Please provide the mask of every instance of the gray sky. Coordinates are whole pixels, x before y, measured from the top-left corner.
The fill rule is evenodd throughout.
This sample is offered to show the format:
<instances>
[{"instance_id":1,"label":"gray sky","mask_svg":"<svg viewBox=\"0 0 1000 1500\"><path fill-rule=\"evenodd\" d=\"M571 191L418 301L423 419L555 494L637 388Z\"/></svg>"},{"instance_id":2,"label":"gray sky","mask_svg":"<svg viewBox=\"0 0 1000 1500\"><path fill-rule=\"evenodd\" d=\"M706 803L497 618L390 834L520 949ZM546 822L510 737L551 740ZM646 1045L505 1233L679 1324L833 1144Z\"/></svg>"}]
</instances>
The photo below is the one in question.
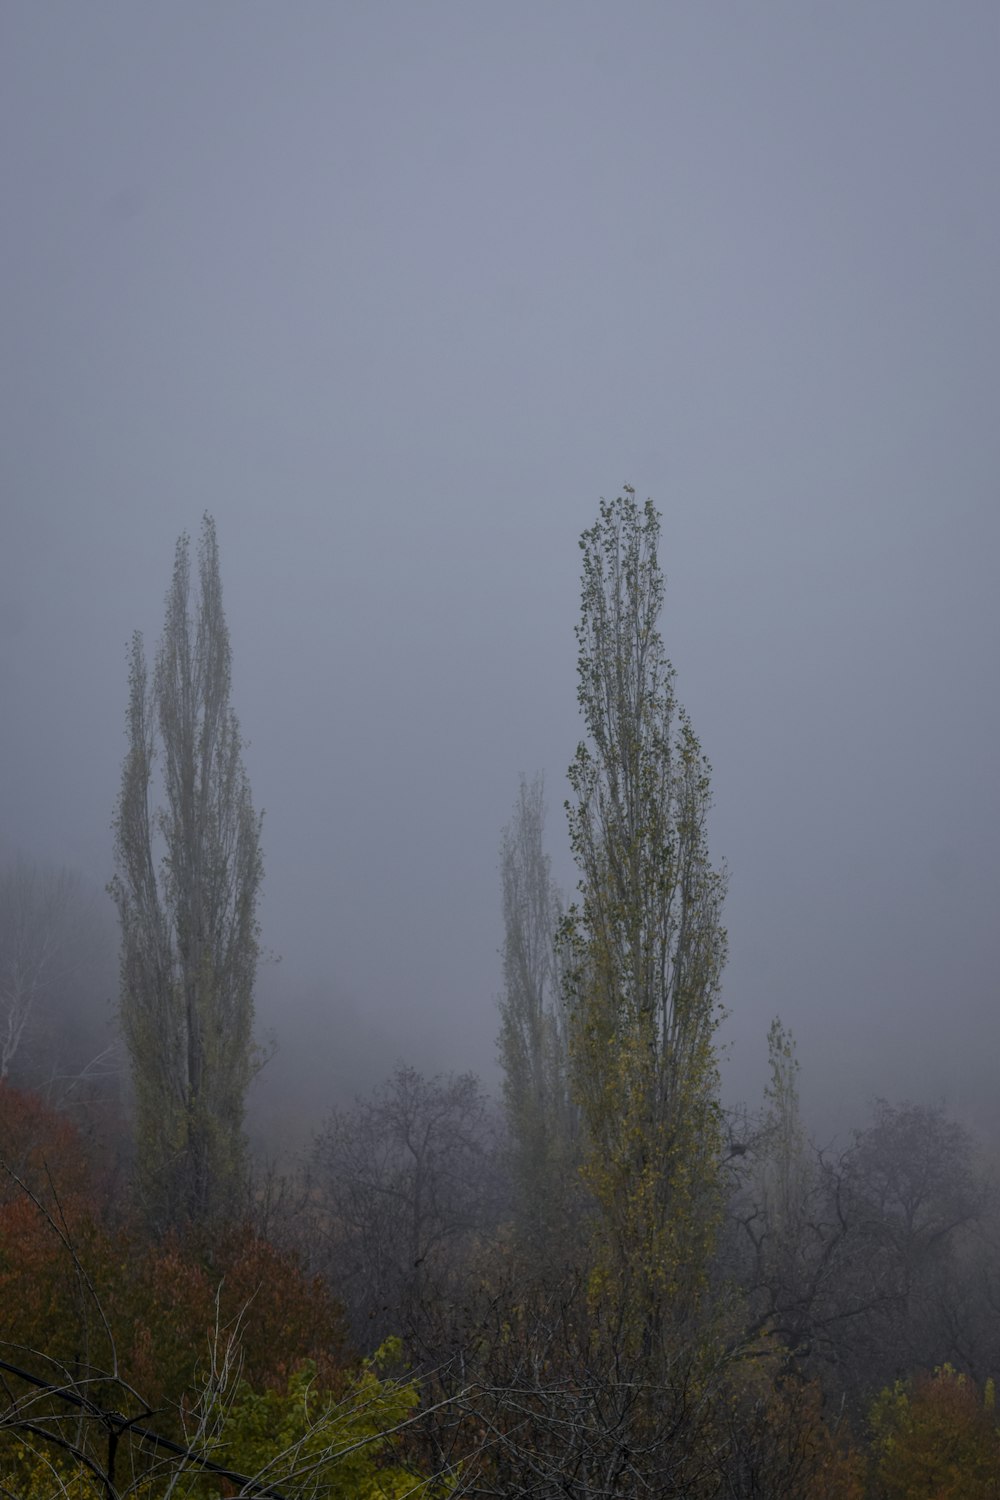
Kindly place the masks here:
<instances>
[{"instance_id":1,"label":"gray sky","mask_svg":"<svg viewBox=\"0 0 1000 1500\"><path fill-rule=\"evenodd\" d=\"M991 1104L999 1042L997 706L1000 425L1000 11L991 3L721 4L11 4L0 12L0 350L0 853L17 845L107 878L123 742L127 639L135 627L157 640L177 533L216 515L239 712L256 803L265 808L265 940L284 960L262 976L263 1009L284 1047L262 1088L310 1102L375 1079L403 1055L421 1066L493 1068L500 943L497 847L522 771L547 771L553 856L564 885L573 884L560 805L578 730L574 673L580 532L625 481L663 510L667 650L716 776L713 848L731 867L728 1029L741 1082L761 1083L768 1018L778 1010L800 1038L805 1092L858 1109L873 1091Z\"/></svg>"}]
</instances>

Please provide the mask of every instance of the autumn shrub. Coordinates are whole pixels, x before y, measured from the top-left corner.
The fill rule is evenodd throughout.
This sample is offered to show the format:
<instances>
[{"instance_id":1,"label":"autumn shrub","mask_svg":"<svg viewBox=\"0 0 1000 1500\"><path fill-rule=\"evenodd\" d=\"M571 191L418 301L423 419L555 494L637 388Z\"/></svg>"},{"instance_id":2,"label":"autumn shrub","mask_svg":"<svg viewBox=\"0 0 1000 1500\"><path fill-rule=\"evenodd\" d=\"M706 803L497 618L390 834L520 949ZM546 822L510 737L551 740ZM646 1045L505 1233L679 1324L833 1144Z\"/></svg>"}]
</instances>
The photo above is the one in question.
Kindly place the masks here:
<instances>
[{"instance_id":1,"label":"autumn shrub","mask_svg":"<svg viewBox=\"0 0 1000 1500\"><path fill-rule=\"evenodd\" d=\"M864 1463L845 1425L826 1411L820 1384L789 1371L784 1350L764 1344L753 1359L733 1361L725 1376L720 1399L716 1403L716 1450L719 1454L718 1475L723 1493L732 1500L749 1500L753 1497L787 1500L863 1500Z\"/></svg>"},{"instance_id":2,"label":"autumn shrub","mask_svg":"<svg viewBox=\"0 0 1000 1500\"><path fill-rule=\"evenodd\" d=\"M41 1380L142 1420L165 1436L182 1441L193 1429L200 1400L221 1366L242 1380L245 1393L284 1399L291 1379L306 1365L331 1399L352 1376L340 1308L320 1279L306 1275L294 1253L276 1248L247 1226L235 1224L211 1238L173 1233L153 1240L125 1215L110 1223L94 1198L86 1158L72 1123L30 1095L0 1083L0 1196L0 1358ZM18 1493L26 1495L47 1483L62 1484L53 1451L58 1444L28 1442L23 1404L30 1395L31 1417L61 1433L71 1405L14 1377L0 1410L0 1479L13 1465L12 1445L18 1445ZM87 1455L100 1438L85 1431L82 1451ZM76 1486L87 1488L78 1464L72 1469Z\"/></svg>"},{"instance_id":3,"label":"autumn shrub","mask_svg":"<svg viewBox=\"0 0 1000 1500\"><path fill-rule=\"evenodd\" d=\"M1000 1443L991 1380L982 1392L971 1378L946 1364L933 1371L884 1389L875 1400L871 1413L873 1465L877 1500L997 1500L1000 1495Z\"/></svg>"},{"instance_id":4,"label":"autumn shrub","mask_svg":"<svg viewBox=\"0 0 1000 1500\"><path fill-rule=\"evenodd\" d=\"M70 1120L44 1103L36 1094L12 1086L7 1080L0 1079L0 1206L22 1198L26 1189L51 1206L58 1204L67 1212L87 1193L89 1171L85 1150L77 1130Z\"/></svg>"}]
</instances>

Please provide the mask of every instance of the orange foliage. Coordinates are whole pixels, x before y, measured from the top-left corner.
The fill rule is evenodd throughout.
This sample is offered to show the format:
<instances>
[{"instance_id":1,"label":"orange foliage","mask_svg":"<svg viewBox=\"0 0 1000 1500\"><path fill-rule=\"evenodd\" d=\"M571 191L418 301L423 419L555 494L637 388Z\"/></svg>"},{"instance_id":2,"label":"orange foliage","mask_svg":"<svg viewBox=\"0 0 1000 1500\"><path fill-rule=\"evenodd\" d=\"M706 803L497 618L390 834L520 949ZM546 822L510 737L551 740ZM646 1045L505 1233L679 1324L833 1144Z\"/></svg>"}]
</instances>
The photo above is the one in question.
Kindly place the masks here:
<instances>
[{"instance_id":1,"label":"orange foliage","mask_svg":"<svg viewBox=\"0 0 1000 1500\"><path fill-rule=\"evenodd\" d=\"M214 1356L232 1340L239 1344L244 1378L257 1388L284 1388L290 1375L310 1360L329 1383L346 1362L342 1314L321 1281L304 1274L294 1256L276 1249L245 1226L231 1229L211 1244L174 1236L150 1243L128 1226L102 1224L79 1136L71 1123L33 1096L0 1083L0 1161L11 1165L0 1181L0 1341L14 1362L32 1366L32 1354L74 1371L116 1369L153 1408L180 1408L191 1401Z\"/></svg>"},{"instance_id":2,"label":"orange foliage","mask_svg":"<svg viewBox=\"0 0 1000 1500\"><path fill-rule=\"evenodd\" d=\"M764 1369L744 1373L744 1389L733 1393L726 1465L734 1493L781 1497L785 1500L861 1500L863 1492L862 1463L845 1433L831 1428L824 1415L822 1393L817 1382L806 1382L792 1376L770 1378Z\"/></svg>"},{"instance_id":3,"label":"orange foliage","mask_svg":"<svg viewBox=\"0 0 1000 1500\"><path fill-rule=\"evenodd\" d=\"M68 1248L71 1244L90 1258L100 1235L88 1214L88 1175L85 1154L72 1124L32 1095L0 1081L0 1341L17 1349L37 1350L71 1367L90 1355L89 1316L97 1310Z\"/></svg>"},{"instance_id":4,"label":"orange foliage","mask_svg":"<svg viewBox=\"0 0 1000 1500\"><path fill-rule=\"evenodd\" d=\"M58 1203L64 1212L87 1195L89 1178L86 1155L75 1128L65 1116L47 1106L35 1095L11 1086L6 1080L0 1080L0 1206L23 1197L22 1185L50 1206Z\"/></svg>"},{"instance_id":5,"label":"orange foliage","mask_svg":"<svg viewBox=\"0 0 1000 1500\"><path fill-rule=\"evenodd\" d=\"M239 1347L243 1377L256 1389L284 1389L289 1375L311 1360L328 1380L344 1365L345 1351L341 1311L319 1279L305 1277L293 1256L279 1251L247 1229L231 1231L207 1253L175 1236L141 1250L124 1270L115 1301L115 1324L122 1330L119 1352L128 1380L153 1404L180 1404L231 1341Z\"/></svg>"},{"instance_id":6,"label":"orange foliage","mask_svg":"<svg viewBox=\"0 0 1000 1500\"><path fill-rule=\"evenodd\" d=\"M227 1234L217 1248L216 1266L222 1277L220 1311L228 1324L241 1317L244 1376L255 1388L274 1387L284 1390L288 1376L309 1359L327 1381L346 1359L346 1335L342 1311L319 1276L307 1277L294 1254L279 1250L246 1227Z\"/></svg>"}]
</instances>

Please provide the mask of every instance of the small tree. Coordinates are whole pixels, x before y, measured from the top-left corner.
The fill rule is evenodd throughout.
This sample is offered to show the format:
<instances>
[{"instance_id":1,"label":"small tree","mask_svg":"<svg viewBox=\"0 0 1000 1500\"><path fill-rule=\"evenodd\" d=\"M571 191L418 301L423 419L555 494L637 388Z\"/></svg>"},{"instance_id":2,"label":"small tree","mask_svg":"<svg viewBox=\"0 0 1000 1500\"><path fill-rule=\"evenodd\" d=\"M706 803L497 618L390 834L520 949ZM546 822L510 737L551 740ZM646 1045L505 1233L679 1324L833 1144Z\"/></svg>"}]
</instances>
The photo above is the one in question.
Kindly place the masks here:
<instances>
[{"instance_id":1,"label":"small tree","mask_svg":"<svg viewBox=\"0 0 1000 1500\"><path fill-rule=\"evenodd\" d=\"M503 959L504 993L500 1001L501 1028L498 1040L514 1182L521 1228L536 1245L558 1224L574 1172L575 1109L570 1098L568 1039L556 944L562 909L544 848L544 782L540 774L529 783L523 777L512 821L503 832L501 864L504 931Z\"/></svg>"},{"instance_id":2,"label":"small tree","mask_svg":"<svg viewBox=\"0 0 1000 1500\"><path fill-rule=\"evenodd\" d=\"M651 501L641 511L629 486L624 497L601 503L599 519L581 538L583 565L577 694L587 731L568 773L576 802L568 808L571 841L580 872L580 902L570 910L565 928L575 1086L587 1133L586 1172L602 1213L604 1267L645 1344L653 1336L664 1307L696 1299L716 1224L720 1131L714 1039L720 973L727 945L719 917L725 878L711 867L706 840L710 772L687 717L674 701L673 674L657 626L665 588L657 557L660 521Z\"/></svg>"},{"instance_id":3,"label":"small tree","mask_svg":"<svg viewBox=\"0 0 1000 1500\"><path fill-rule=\"evenodd\" d=\"M497 1216L493 1125L486 1096L475 1074L449 1075L428 1079L411 1067L399 1065L389 1080L347 1109L333 1109L315 1146L314 1160L324 1213L320 1234L328 1244L325 1270L350 1314L354 1335L361 1348L377 1347L394 1328L409 1339L423 1342L429 1311L435 1322L440 1307L452 1300L468 1252Z\"/></svg>"},{"instance_id":4,"label":"small tree","mask_svg":"<svg viewBox=\"0 0 1000 1500\"><path fill-rule=\"evenodd\" d=\"M163 635L150 685L141 634L132 639L126 757L114 826L117 872L110 886L121 921L121 1016L133 1074L137 1109L139 1181L153 1222L204 1221L227 1211L242 1179L244 1155L243 1120L245 1094L254 1069L253 990L258 954L257 898L261 879L260 828L243 763L239 724L230 705L231 652L223 609L215 525L206 514L198 552L199 587L195 615L191 613L190 542L185 534L178 541ZM158 752L162 762L163 806L151 806L151 787Z\"/></svg>"}]
</instances>

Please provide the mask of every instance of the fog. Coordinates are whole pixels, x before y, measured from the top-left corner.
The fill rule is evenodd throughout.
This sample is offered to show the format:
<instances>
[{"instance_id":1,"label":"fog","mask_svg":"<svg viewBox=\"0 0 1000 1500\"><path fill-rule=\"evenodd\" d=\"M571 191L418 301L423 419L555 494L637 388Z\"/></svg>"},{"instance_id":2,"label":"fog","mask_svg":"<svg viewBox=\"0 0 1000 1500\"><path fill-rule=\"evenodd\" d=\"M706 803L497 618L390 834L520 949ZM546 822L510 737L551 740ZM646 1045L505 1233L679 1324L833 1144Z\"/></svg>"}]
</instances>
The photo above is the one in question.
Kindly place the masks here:
<instances>
[{"instance_id":1,"label":"fog","mask_svg":"<svg viewBox=\"0 0 1000 1500\"><path fill-rule=\"evenodd\" d=\"M280 1046L255 1088L256 1132L266 1142L311 1130L326 1107L407 1060L428 1071L473 1068L494 1081L500 928L497 849L523 772L546 771L552 861L566 891L575 883L564 827L565 771L580 735L574 678L580 532L625 482L663 511L664 639L714 776L713 851L729 865L726 1088L752 1096L763 1085L768 1020L779 1012L799 1040L804 1098L830 1123L856 1117L873 1094L942 1101L959 1116L996 1128L998 819L997 558L1000 553L1000 208L997 187L1000 21L994 5L871 5L320 4L7 5L0 20L0 185L3 194L0 599L0 858L21 849L105 883L112 871L111 820L125 748L126 644L135 628L156 645L177 535L215 516L248 774L264 820L265 885L259 1019Z\"/></svg>"}]
</instances>

